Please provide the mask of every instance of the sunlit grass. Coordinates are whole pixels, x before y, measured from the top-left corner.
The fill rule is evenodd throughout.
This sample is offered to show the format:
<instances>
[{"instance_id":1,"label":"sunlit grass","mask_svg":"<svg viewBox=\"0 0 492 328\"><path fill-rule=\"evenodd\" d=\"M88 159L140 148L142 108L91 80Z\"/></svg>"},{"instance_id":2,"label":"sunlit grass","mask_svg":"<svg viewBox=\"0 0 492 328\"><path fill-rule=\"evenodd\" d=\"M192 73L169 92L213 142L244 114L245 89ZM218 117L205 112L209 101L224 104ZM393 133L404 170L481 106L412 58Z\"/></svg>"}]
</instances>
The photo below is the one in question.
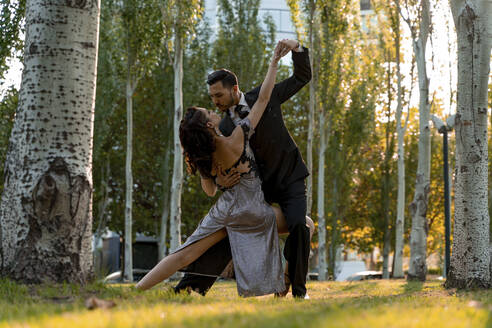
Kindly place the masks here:
<instances>
[{"instance_id":1,"label":"sunlit grass","mask_svg":"<svg viewBox=\"0 0 492 328\"><path fill-rule=\"evenodd\" d=\"M308 284L310 301L298 300L289 297L280 300L269 296L255 298L241 298L237 296L235 284L231 282L221 282L216 284L205 298L197 294L175 295L166 283L146 292L140 292L128 285L108 285L94 284L83 287L67 284L55 286L25 286L2 280L0 284L0 327L492 327L492 291L459 292L444 289L440 281L431 281L424 284L407 282L402 280L358 282L354 283L324 282L312 282ZM91 296L114 301L118 305L111 309L86 310L84 300Z\"/></svg>"}]
</instances>

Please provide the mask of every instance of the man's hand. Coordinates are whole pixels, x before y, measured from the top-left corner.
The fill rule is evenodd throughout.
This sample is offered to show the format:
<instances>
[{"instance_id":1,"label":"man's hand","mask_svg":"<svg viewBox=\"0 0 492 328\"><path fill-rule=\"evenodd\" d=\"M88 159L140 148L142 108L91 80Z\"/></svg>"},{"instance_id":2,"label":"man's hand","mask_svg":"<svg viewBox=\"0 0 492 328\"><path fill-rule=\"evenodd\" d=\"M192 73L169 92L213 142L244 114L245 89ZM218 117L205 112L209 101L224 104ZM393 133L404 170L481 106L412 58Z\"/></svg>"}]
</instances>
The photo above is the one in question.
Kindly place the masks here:
<instances>
[{"instance_id":1,"label":"man's hand","mask_svg":"<svg viewBox=\"0 0 492 328\"><path fill-rule=\"evenodd\" d=\"M297 52L301 51L299 42L297 40L289 39L284 39L278 42L284 46L284 51L286 51L286 53L292 50L293 51Z\"/></svg>"},{"instance_id":2,"label":"man's hand","mask_svg":"<svg viewBox=\"0 0 492 328\"><path fill-rule=\"evenodd\" d=\"M238 172L236 168L232 169L227 175L224 171L220 166L219 169L216 180L216 183L222 187L229 188L237 184L240 180L240 172Z\"/></svg>"}]
</instances>

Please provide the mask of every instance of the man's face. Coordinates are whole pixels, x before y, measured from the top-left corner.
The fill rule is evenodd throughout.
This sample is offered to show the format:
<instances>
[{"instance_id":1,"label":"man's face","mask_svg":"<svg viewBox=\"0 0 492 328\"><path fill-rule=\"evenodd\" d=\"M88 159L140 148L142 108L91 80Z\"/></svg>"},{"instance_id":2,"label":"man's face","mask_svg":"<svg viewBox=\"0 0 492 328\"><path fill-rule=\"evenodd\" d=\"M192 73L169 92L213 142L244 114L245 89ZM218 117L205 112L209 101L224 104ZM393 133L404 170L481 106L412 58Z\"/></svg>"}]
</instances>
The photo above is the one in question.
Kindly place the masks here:
<instances>
[{"instance_id":1,"label":"man's face","mask_svg":"<svg viewBox=\"0 0 492 328\"><path fill-rule=\"evenodd\" d=\"M237 85L230 88L224 87L222 81L219 81L214 84L209 86L209 94L213 102L220 111L225 112L229 108L235 104L233 94L236 87L237 89Z\"/></svg>"}]
</instances>

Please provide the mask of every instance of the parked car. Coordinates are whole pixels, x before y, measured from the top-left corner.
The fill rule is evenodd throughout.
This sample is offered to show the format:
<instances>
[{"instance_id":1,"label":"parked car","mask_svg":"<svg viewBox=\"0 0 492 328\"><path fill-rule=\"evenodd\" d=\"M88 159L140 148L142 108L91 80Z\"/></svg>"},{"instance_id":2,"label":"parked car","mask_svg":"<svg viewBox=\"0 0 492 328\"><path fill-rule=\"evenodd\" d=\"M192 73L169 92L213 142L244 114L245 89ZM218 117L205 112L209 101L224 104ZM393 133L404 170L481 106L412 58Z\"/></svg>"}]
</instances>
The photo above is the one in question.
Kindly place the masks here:
<instances>
[{"instance_id":1,"label":"parked car","mask_svg":"<svg viewBox=\"0 0 492 328\"><path fill-rule=\"evenodd\" d=\"M354 274L367 270L366 266L364 262L359 260L352 260L350 261L337 261L336 264L335 280L338 281L346 281L348 277L349 277Z\"/></svg>"},{"instance_id":2,"label":"parked car","mask_svg":"<svg viewBox=\"0 0 492 328\"><path fill-rule=\"evenodd\" d=\"M353 274L346 279L348 281L358 281L374 279L382 279L382 271L363 271Z\"/></svg>"}]
</instances>

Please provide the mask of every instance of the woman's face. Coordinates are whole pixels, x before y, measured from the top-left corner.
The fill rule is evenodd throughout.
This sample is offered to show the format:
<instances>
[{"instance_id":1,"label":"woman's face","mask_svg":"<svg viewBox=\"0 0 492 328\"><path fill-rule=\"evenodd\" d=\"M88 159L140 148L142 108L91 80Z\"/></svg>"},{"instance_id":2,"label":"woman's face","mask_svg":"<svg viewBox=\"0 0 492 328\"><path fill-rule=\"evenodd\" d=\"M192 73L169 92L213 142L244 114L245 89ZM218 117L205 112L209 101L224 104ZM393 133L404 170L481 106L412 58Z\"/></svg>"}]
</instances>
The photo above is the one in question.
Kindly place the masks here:
<instances>
[{"instance_id":1,"label":"woman's face","mask_svg":"<svg viewBox=\"0 0 492 328\"><path fill-rule=\"evenodd\" d=\"M210 123L212 128L218 128L221 118L218 114L211 110L208 110L204 108L199 108L197 109L204 113Z\"/></svg>"}]
</instances>

